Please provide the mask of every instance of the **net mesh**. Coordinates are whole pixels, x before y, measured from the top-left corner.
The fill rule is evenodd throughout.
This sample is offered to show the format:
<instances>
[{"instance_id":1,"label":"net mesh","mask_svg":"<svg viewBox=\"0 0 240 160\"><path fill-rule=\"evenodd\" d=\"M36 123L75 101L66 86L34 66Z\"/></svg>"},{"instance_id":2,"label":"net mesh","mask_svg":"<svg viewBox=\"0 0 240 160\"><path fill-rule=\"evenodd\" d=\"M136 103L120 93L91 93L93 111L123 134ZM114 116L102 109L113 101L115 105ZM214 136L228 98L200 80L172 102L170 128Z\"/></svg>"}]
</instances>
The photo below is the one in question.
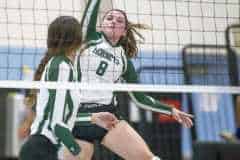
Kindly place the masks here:
<instances>
[{"instance_id":1,"label":"net mesh","mask_svg":"<svg viewBox=\"0 0 240 160\"><path fill-rule=\"evenodd\" d=\"M191 151L194 144L203 143L222 143L226 141L221 137L226 133L230 133L234 135L236 126L237 126L235 111L236 94L226 91L219 93L209 93L207 88L201 92L196 92L180 93L176 87L174 93L164 92L154 92L148 91L146 94L162 102L170 105L194 115L194 126L191 130L183 127L172 118L168 116L154 112L149 111L141 108L124 93L131 91L131 87L123 93L117 95L119 112L144 139L154 153L166 159L177 159L182 156L185 157L197 156L198 150ZM11 89L1 89L1 117L0 130L2 130L0 137L2 139L0 142L4 149L0 153L3 157L18 157L19 150L24 140L24 139L18 137L19 135L18 129L23 123L30 109L24 105L24 88L19 90ZM106 158L113 159L122 159L107 149L102 147L99 143L96 143L94 157L95 160ZM240 91L238 90L238 96Z\"/></svg>"},{"instance_id":2,"label":"net mesh","mask_svg":"<svg viewBox=\"0 0 240 160\"><path fill-rule=\"evenodd\" d=\"M235 121L235 101L240 92L239 87L231 87L239 85L240 79L240 51L239 46L240 28L239 24L240 14L240 4L239 0L157 0L104 0L101 9L101 14L111 8L118 8L126 11L130 21L147 24L151 29L140 31L145 38L144 43L139 43L139 55L133 62L142 85L100 84L95 85L74 83L43 83L18 80L32 80L32 76L46 49L47 27L51 21L60 15L71 15L80 20L87 0L73 0L69 1L59 0L44 1L36 0L1 0L0 5L0 27L1 31L0 40L0 83L1 93L0 122L1 126L0 143L5 149L0 151L0 155L11 157L17 156L17 152L21 143L17 138L17 131L18 125L24 115L23 95L24 89L36 88L40 89L45 87L49 88L103 90L120 91L143 91L157 99L176 106L195 115L195 126L192 131L183 128L170 118L154 113L140 109L124 95L120 96L120 104L123 113L133 126L145 139L153 152L163 158L174 159L191 156L192 152L192 141L221 142L222 140L219 134L223 131L234 133L237 125ZM112 158L116 157L97 145L94 159Z\"/></svg>"},{"instance_id":3,"label":"net mesh","mask_svg":"<svg viewBox=\"0 0 240 160\"><path fill-rule=\"evenodd\" d=\"M215 1L211 0L205 1L196 0L192 1L183 1L133 0L129 2L125 0L121 1L117 1L105 0L102 6L102 12L112 7L122 9L126 11L131 21L148 24L151 29L141 31L145 38L144 44L139 44L140 52L136 66L144 67L145 64L162 68L153 72L161 72L161 75L172 75L181 79L181 51L187 44L200 44L225 45L225 30L230 25L239 23L239 0L227 0ZM35 69L39 62L46 47L46 39L47 25L56 17L60 15L70 15L74 16L80 20L83 10L86 5L86 1L80 1L74 0L67 2L60 0L47 1L31 0L27 2L20 0L14 1L0 1L0 7L1 17L0 26L2 31L0 44L1 48L0 53L1 58L0 75L0 80L18 80L23 79L23 73L22 69L24 65L28 65L31 69ZM165 83L177 83L165 78ZM178 85L182 81L178 80Z\"/></svg>"}]
</instances>

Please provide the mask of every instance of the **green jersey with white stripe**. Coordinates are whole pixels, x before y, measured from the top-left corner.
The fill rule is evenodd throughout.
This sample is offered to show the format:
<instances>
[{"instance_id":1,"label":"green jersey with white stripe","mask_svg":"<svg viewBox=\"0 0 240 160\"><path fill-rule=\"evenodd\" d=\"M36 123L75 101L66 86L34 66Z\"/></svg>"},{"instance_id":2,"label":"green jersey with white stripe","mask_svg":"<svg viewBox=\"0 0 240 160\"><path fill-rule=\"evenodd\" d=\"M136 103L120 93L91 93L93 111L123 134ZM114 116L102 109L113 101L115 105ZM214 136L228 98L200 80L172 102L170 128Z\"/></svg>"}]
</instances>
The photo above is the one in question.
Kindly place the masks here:
<instances>
[{"instance_id":1,"label":"green jersey with white stripe","mask_svg":"<svg viewBox=\"0 0 240 160\"><path fill-rule=\"evenodd\" d=\"M36 116L34 121L31 127L31 134L38 134L46 136L54 145L60 146L63 144L73 153L79 153L79 148L74 140L74 138L71 133L71 131L76 120L76 117L79 104L79 90L54 89L48 89L42 88L37 95ZM41 81L47 81L70 82L77 81L77 76L76 69L75 71L71 62L67 57L63 56L55 56L50 59L46 66L41 78Z\"/></svg>"},{"instance_id":2,"label":"green jersey with white stripe","mask_svg":"<svg viewBox=\"0 0 240 160\"><path fill-rule=\"evenodd\" d=\"M84 14L82 22L84 39L87 45L86 49L81 54L76 63L79 70L81 70L81 82L92 83L92 84L99 83L111 83L109 84L120 82L119 79L124 79L128 83L138 83L138 79L133 65L130 59L126 56L124 48L119 44L113 46L108 40L104 33L96 31L97 16L101 0L89 0L87 7ZM129 92L129 94L133 101L135 101L139 107L146 109L163 113L167 114L171 114L171 107L160 103L152 98L141 93ZM112 102L114 95L112 91L81 91L82 96L81 103L90 103L109 104Z\"/></svg>"}]
</instances>

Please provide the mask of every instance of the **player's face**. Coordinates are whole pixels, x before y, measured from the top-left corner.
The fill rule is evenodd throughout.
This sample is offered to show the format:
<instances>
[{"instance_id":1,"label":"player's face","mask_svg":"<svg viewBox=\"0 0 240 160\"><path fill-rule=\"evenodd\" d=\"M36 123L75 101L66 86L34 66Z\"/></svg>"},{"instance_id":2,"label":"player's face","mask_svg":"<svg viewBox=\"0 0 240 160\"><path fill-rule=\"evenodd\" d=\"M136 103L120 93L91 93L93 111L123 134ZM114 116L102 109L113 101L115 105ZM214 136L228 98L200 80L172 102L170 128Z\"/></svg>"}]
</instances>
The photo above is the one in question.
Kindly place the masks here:
<instances>
[{"instance_id":1,"label":"player's face","mask_svg":"<svg viewBox=\"0 0 240 160\"><path fill-rule=\"evenodd\" d=\"M126 19L124 15L119 11L112 10L114 11L109 11L105 16L102 23L101 28L101 29L109 39L110 40L118 41L121 37L126 35Z\"/></svg>"}]
</instances>

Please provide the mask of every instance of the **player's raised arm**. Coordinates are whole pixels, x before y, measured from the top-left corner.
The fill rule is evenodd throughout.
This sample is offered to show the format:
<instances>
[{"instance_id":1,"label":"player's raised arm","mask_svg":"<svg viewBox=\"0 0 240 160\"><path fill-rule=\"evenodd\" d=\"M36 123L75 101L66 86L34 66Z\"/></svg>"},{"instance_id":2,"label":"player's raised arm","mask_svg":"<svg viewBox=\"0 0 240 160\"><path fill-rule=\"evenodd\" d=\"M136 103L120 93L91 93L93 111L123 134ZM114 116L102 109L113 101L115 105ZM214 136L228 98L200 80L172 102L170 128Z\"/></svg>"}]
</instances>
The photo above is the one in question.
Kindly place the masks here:
<instances>
[{"instance_id":1,"label":"player's raised arm","mask_svg":"<svg viewBox=\"0 0 240 160\"><path fill-rule=\"evenodd\" d=\"M88 0L87 6L84 11L81 23L82 27L82 29L83 41L87 41L94 40L97 38L96 28L97 20L99 9L100 4L101 0Z\"/></svg>"}]
</instances>

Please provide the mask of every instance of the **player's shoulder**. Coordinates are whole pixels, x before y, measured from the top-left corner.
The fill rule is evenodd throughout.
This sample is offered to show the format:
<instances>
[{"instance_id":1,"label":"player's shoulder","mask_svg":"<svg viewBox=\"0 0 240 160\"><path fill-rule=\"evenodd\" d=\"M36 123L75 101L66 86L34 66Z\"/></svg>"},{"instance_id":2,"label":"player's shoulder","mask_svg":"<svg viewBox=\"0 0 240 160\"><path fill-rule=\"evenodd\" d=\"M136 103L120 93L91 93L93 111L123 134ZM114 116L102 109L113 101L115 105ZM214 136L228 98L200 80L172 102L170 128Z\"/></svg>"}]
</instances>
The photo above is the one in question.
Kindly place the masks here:
<instances>
[{"instance_id":1,"label":"player's shoulder","mask_svg":"<svg viewBox=\"0 0 240 160\"><path fill-rule=\"evenodd\" d=\"M86 43L97 42L99 42L102 38L102 33L100 32L90 32L86 38Z\"/></svg>"},{"instance_id":2,"label":"player's shoulder","mask_svg":"<svg viewBox=\"0 0 240 160\"><path fill-rule=\"evenodd\" d=\"M66 68L66 69L70 67L70 63L71 63L69 59L65 56L56 56L52 58L50 66L56 68Z\"/></svg>"}]
</instances>

